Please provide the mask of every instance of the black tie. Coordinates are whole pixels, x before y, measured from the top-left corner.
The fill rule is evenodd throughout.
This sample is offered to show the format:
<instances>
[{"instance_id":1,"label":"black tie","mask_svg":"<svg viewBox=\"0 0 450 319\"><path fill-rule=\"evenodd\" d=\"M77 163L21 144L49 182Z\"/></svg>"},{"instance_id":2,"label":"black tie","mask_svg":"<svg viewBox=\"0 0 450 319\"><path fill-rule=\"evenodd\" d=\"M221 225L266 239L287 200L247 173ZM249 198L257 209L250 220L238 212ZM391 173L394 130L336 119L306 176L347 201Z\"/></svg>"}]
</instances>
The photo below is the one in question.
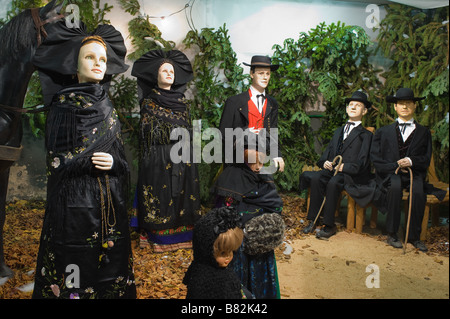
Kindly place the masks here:
<instances>
[{"instance_id":1,"label":"black tie","mask_svg":"<svg viewBox=\"0 0 450 319\"><path fill-rule=\"evenodd\" d=\"M262 111L262 107L264 102L265 97L264 94L259 94L258 96L257 94L258 108L260 111L260 112Z\"/></svg>"},{"instance_id":2,"label":"black tie","mask_svg":"<svg viewBox=\"0 0 450 319\"><path fill-rule=\"evenodd\" d=\"M411 123L399 123L399 126L402 126L401 132L403 133L401 134L404 134L406 129L406 127L411 125Z\"/></svg>"},{"instance_id":3,"label":"black tie","mask_svg":"<svg viewBox=\"0 0 450 319\"><path fill-rule=\"evenodd\" d=\"M355 125L355 123L353 122L347 122L345 127L344 129L344 133L347 134L349 132L351 125Z\"/></svg>"}]
</instances>

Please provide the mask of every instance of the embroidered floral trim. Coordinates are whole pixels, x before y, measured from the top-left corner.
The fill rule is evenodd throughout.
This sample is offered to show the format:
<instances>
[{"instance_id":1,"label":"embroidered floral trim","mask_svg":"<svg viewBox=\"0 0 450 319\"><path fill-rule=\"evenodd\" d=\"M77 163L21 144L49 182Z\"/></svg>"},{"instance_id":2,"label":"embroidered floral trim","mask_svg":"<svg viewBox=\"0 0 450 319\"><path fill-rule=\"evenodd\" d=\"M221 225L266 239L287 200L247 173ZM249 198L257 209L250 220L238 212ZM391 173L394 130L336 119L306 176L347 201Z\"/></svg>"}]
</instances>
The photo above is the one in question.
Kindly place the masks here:
<instances>
[{"instance_id":1,"label":"embroidered floral trim","mask_svg":"<svg viewBox=\"0 0 450 319\"><path fill-rule=\"evenodd\" d=\"M147 214L144 218L144 222L150 223L163 224L168 222L172 219L170 216L166 217L160 217L159 215L160 211L159 207L160 203L159 199L153 195L153 187L150 185L143 185L143 196L144 200L143 203L145 207Z\"/></svg>"}]
</instances>

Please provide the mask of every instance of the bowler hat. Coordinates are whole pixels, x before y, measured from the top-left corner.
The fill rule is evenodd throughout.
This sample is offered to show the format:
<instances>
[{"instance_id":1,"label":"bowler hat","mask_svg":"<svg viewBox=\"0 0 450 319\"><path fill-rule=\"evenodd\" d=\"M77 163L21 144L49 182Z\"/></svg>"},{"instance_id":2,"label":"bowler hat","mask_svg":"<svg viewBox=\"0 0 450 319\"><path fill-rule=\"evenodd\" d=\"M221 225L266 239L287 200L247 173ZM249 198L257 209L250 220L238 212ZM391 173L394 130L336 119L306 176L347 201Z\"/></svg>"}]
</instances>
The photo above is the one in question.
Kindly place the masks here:
<instances>
[{"instance_id":1,"label":"bowler hat","mask_svg":"<svg viewBox=\"0 0 450 319\"><path fill-rule=\"evenodd\" d=\"M416 97L414 96L414 92L409 88L399 88L394 96L388 96L386 97L386 101L391 103L395 103L400 100L408 100L417 101L425 99L425 97Z\"/></svg>"},{"instance_id":2,"label":"bowler hat","mask_svg":"<svg viewBox=\"0 0 450 319\"><path fill-rule=\"evenodd\" d=\"M368 99L366 94L360 91L355 91L350 98L346 98L345 101L346 105L347 104L351 101L355 101L362 102L368 110L369 109L370 109L372 105L372 104Z\"/></svg>"},{"instance_id":3,"label":"bowler hat","mask_svg":"<svg viewBox=\"0 0 450 319\"><path fill-rule=\"evenodd\" d=\"M279 67L279 65L272 65L271 62L271 58L264 56L256 55L252 57L251 62L250 64L243 62L244 65L252 67L270 67L271 71L276 71Z\"/></svg>"}]
</instances>

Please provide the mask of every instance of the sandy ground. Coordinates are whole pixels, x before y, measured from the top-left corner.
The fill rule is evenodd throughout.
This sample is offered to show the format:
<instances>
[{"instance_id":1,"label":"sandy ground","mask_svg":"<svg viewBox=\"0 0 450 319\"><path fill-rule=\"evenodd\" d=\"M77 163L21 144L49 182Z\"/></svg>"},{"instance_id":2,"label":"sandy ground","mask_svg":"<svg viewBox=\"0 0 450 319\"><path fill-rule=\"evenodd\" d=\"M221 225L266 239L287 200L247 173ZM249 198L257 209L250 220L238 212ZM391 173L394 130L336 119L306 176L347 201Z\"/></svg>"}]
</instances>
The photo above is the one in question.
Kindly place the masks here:
<instances>
[{"instance_id":1,"label":"sandy ground","mask_svg":"<svg viewBox=\"0 0 450 319\"><path fill-rule=\"evenodd\" d=\"M356 298L365 299L449 299L449 258L431 253L425 254L416 250L412 245L408 244L405 255L402 249L396 249L375 238L345 231L341 231L327 240L319 240L313 235L308 235L300 239L296 239L289 243L293 249L289 259L278 260L277 265L282 299L352 299ZM378 273L373 270L379 269ZM378 282L379 288L375 287Z\"/></svg>"}]
</instances>

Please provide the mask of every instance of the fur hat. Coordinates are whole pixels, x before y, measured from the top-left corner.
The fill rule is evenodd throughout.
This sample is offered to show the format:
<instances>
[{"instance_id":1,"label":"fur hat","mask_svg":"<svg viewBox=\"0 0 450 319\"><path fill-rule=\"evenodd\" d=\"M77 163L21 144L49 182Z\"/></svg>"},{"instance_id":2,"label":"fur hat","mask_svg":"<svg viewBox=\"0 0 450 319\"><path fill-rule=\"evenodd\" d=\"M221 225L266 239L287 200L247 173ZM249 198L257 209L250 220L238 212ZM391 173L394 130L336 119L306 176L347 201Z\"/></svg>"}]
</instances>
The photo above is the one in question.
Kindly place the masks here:
<instances>
[{"instance_id":1,"label":"fur hat","mask_svg":"<svg viewBox=\"0 0 450 319\"><path fill-rule=\"evenodd\" d=\"M283 242L285 227L284 221L279 213L266 213L251 219L245 224L243 248L245 253L252 255L262 254L274 249Z\"/></svg>"}]
</instances>

